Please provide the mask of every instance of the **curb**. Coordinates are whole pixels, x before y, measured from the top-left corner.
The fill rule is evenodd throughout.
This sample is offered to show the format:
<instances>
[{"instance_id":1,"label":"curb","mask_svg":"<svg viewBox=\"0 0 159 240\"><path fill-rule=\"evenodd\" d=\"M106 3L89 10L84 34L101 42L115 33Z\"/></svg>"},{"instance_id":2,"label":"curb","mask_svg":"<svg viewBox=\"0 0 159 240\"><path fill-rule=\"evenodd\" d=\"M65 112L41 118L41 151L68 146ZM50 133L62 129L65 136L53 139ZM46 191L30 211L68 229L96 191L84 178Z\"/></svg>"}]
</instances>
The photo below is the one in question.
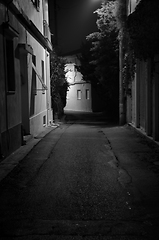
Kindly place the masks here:
<instances>
[{"instance_id":1,"label":"curb","mask_svg":"<svg viewBox=\"0 0 159 240\"><path fill-rule=\"evenodd\" d=\"M141 135L142 137L146 137L144 138L149 141L149 142L154 144L158 146L159 148L159 141L155 141L152 137L147 135L145 131L140 128L136 128L133 124L129 123L125 126L127 126L131 128L137 133Z\"/></svg>"},{"instance_id":2,"label":"curb","mask_svg":"<svg viewBox=\"0 0 159 240\"><path fill-rule=\"evenodd\" d=\"M55 125L47 127L45 130L35 137L34 138L30 138L26 143L27 144L22 146L14 152L2 161L0 163L0 181L1 181L16 167L23 158L27 156L30 151L48 134L52 131L56 129L59 125L60 124L55 124Z\"/></svg>"},{"instance_id":3,"label":"curb","mask_svg":"<svg viewBox=\"0 0 159 240\"><path fill-rule=\"evenodd\" d=\"M130 123L126 125L129 127L143 138L145 138L145 139L148 143L149 144L150 144L156 147L159 147L159 141L155 141L152 137L149 136L144 132L145 131L139 128L137 128L132 124ZM159 166L159 159L158 161L154 161L153 163L154 164L152 165Z\"/></svg>"}]
</instances>

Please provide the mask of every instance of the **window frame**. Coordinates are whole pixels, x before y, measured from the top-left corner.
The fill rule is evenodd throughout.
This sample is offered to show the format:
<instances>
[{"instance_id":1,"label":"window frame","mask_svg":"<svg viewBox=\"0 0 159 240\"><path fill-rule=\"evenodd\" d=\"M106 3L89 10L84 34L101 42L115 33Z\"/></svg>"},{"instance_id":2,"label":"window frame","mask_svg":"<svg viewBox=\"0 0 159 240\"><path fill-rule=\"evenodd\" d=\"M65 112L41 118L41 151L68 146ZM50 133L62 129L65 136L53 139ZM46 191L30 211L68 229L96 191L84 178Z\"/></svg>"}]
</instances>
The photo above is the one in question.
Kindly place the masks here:
<instances>
[{"instance_id":1,"label":"window frame","mask_svg":"<svg viewBox=\"0 0 159 240\"><path fill-rule=\"evenodd\" d=\"M41 60L41 72L42 70L41 75L42 79L44 84L45 84L45 64L44 60ZM42 86L42 94L45 94L45 89L43 85Z\"/></svg>"},{"instance_id":2,"label":"window frame","mask_svg":"<svg viewBox=\"0 0 159 240\"><path fill-rule=\"evenodd\" d=\"M8 22L4 22L2 26L3 27L4 41L4 46L5 64L6 84L6 91L8 95L17 93L16 92L16 80L15 73L16 75L15 66L15 48L14 39L18 37L19 35L19 34Z\"/></svg>"},{"instance_id":3,"label":"window frame","mask_svg":"<svg viewBox=\"0 0 159 240\"><path fill-rule=\"evenodd\" d=\"M89 100L90 98L90 90L88 89L86 89L86 100Z\"/></svg>"},{"instance_id":4,"label":"window frame","mask_svg":"<svg viewBox=\"0 0 159 240\"><path fill-rule=\"evenodd\" d=\"M77 89L77 100L81 100L82 98L82 91L79 89ZM79 93L80 93L80 94L79 95Z\"/></svg>"},{"instance_id":5,"label":"window frame","mask_svg":"<svg viewBox=\"0 0 159 240\"><path fill-rule=\"evenodd\" d=\"M37 75L34 68L32 66L32 78L33 90L33 94L36 95L37 95ZM35 66L36 68L36 55L32 55L32 62Z\"/></svg>"},{"instance_id":6,"label":"window frame","mask_svg":"<svg viewBox=\"0 0 159 240\"><path fill-rule=\"evenodd\" d=\"M5 42L5 46L6 62L6 68L7 84L7 94L15 94L16 90L15 73L15 62L14 58L15 60L14 51L14 40L10 38L6 37Z\"/></svg>"}]
</instances>

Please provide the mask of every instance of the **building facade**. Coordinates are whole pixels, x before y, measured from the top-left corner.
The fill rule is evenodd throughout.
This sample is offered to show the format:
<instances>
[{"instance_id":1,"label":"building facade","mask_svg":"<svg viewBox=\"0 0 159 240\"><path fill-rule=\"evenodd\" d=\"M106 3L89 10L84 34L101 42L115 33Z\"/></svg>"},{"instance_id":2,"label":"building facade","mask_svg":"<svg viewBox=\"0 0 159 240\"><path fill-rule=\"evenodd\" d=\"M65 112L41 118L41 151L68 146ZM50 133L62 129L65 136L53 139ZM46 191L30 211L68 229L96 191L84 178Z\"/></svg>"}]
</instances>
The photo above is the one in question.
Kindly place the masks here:
<instances>
[{"instance_id":1,"label":"building facade","mask_svg":"<svg viewBox=\"0 0 159 240\"><path fill-rule=\"evenodd\" d=\"M66 77L69 84L69 89L67 93L67 99L66 106L64 110L74 111L91 112L92 112L92 101L91 84L88 82L84 81L82 75L77 69L77 68L80 64L80 62L77 56L75 55L71 55L69 56L65 56L64 58L66 61L66 65L65 69L66 73Z\"/></svg>"},{"instance_id":2,"label":"building facade","mask_svg":"<svg viewBox=\"0 0 159 240\"><path fill-rule=\"evenodd\" d=\"M152 137L155 141L159 141L159 74L158 76L159 68L159 56L156 52L151 58L148 58L143 60L136 58L136 69L134 79L129 84L128 89L129 87L129 92L126 93L126 122L131 124L135 127L142 130L146 135ZM129 0L127 3L127 10L128 18L133 19L137 4L142 1L133 0Z\"/></svg>"},{"instance_id":3,"label":"building facade","mask_svg":"<svg viewBox=\"0 0 159 240\"><path fill-rule=\"evenodd\" d=\"M23 144L23 139L25 135L31 135L35 136L41 132L52 120L52 115L50 91L50 51L52 51L52 46L50 42L50 34L48 18L48 0L0 0L0 159L4 158L9 155L17 149Z\"/></svg>"}]
</instances>

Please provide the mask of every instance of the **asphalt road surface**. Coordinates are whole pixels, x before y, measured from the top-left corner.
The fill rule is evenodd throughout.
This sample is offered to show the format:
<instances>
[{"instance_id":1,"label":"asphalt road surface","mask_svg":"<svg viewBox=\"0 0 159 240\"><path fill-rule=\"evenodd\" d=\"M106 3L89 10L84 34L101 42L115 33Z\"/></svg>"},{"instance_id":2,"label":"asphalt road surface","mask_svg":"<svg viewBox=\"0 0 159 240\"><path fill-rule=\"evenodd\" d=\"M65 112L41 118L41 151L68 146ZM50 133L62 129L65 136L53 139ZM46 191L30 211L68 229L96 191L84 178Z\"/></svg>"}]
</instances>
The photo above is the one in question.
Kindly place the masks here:
<instances>
[{"instance_id":1,"label":"asphalt road surface","mask_svg":"<svg viewBox=\"0 0 159 240\"><path fill-rule=\"evenodd\" d=\"M37 145L20 163L0 184L0 239L25 240L82 240L103 240L108 239L112 240L158 239L155 231L151 233L147 233L147 228L152 223L140 221L141 216L145 216L145 210L141 206L131 206L132 200L129 191L119 182L119 170L114 164L115 157L108 140L103 130L103 128L108 126L107 121L102 115L89 116L68 114L65 123L50 133L41 141Z\"/></svg>"}]
</instances>

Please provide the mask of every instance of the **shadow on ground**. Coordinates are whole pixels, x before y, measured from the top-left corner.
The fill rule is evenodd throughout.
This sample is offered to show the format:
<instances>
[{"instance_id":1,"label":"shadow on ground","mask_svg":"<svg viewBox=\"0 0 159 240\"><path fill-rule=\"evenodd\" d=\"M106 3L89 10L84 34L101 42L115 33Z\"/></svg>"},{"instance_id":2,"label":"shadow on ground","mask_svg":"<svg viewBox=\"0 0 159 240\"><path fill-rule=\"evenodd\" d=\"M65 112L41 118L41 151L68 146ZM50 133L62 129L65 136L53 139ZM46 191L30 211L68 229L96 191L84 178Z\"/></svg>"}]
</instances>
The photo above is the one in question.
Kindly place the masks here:
<instances>
[{"instance_id":1,"label":"shadow on ground","mask_svg":"<svg viewBox=\"0 0 159 240\"><path fill-rule=\"evenodd\" d=\"M118 126L119 125L118 121L119 120L109 116L110 115L104 112L88 112L70 111L65 111L64 114L64 118L66 123L83 124L94 125L98 125L106 127L114 126Z\"/></svg>"}]
</instances>

